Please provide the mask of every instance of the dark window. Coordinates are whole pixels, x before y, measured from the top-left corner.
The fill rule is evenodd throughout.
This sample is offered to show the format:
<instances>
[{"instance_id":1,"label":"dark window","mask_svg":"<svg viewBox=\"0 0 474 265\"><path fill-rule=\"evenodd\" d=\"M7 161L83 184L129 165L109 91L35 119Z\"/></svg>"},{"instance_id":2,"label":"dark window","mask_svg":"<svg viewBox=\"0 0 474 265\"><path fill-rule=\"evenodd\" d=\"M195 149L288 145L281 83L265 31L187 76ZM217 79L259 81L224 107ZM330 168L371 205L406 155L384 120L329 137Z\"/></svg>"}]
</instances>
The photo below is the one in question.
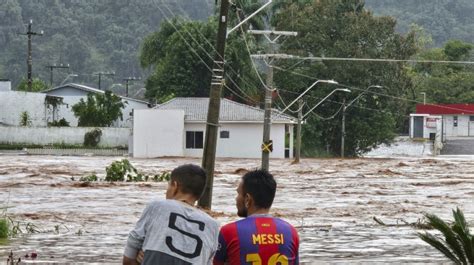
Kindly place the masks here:
<instances>
[{"instance_id":1,"label":"dark window","mask_svg":"<svg viewBox=\"0 0 474 265\"><path fill-rule=\"evenodd\" d=\"M220 138L230 138L230 134L229 131L220 131Z\"/></svg>"},{"instance_id":2,"label":"dark window","mask_svg":"<svg viewBox=\"0 0 474 265\"><path fill-rule=\"evenodd\" d=\"M474 116L470 116L470 121L473 122L474 122Z\"/></svg>"},{"instance_id":3,"label":"dark window","mask_svg":"<svg viewBox=\"0 0 474 265\"><path fill-rule=\"evenodd\" d=\"M202 149L203 147L203 132L201 131L187 131L186 134L186 149Z\"/></svg>"},{"instance_id":4,"label":"dark window","mask_svg":"<svg viewBox=\"0 0 474 265\"><path fill-rule=\"evenodd\" d=\"M458 116L453 116L453 127L457 127L458 125Z\"/></svg>"}]
</instances>

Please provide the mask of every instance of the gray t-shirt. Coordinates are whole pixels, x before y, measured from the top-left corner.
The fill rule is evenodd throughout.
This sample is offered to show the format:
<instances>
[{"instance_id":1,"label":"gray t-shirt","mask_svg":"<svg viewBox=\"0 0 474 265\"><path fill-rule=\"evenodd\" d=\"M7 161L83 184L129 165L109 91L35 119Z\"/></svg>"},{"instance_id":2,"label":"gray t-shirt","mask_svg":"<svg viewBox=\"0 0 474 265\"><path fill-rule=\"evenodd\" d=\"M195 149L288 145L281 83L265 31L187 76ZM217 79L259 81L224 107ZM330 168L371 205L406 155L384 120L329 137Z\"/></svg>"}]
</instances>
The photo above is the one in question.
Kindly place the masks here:
<instances>
[{"instance_id":1,"label":"gray t-shirt","mask_svg":"<svg viewBox=\"0 0 474 265\"><path fill-rule=\"evenodd\" d=\"M162 201L153 201L149 203L143 212L135 227L130 233L125 250L124 255L130 258L134 258L139 250L143 250L145 254L143 264L165 264L170 265L193 264L212 264L212 259L217 249L218 241L219 226L218 222L202 211L186 204L175 200L166 200Z\"/></svg>"}]
</instances>

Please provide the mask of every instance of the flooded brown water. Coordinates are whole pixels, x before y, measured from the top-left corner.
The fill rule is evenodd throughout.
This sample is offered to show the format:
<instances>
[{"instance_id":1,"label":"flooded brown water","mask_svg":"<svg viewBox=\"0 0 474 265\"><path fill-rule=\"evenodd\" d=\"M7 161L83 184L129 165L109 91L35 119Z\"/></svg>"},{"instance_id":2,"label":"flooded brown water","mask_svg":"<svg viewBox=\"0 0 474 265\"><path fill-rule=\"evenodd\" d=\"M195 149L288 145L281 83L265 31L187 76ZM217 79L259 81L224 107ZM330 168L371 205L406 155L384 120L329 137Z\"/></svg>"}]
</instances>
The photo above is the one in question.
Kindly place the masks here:
<instances>
[{"instance_id":1,"label":"flooded brown water","mask_svg":"<svg viewBox=\"0 0 474 265\"><path fill-rule=\"evenodd\" d=\"M297 227L301 241L300 255L302 264L339 263L441 263L447 260L415 236L418 230L410 226L383 226L376 223L373 216L390 225L418 222L425 212L434 213L444 218L451 219L451 208L460 207L469 221L474 221L474 161L469 158L455 158L421 159L407 158L403 159L358 159L348 160L330 159L326 160L304 159L301 164L294 165L288 160L272 160L270 166L279 184L272 212L288 221ZM126 238L147 202L154 198L163 199L167 183L121 183L113 184L98 182L85 187L77 181L80 177L92 173L104 177L106 165L120 158L30 156L0 155L0 208L8 206L7 214L16 221L22 221L23 228L28 223L40 233L25 234L5 242L0 242L0 262L4 262L11 249L18 257L34 251L39 254L35 262L58 263L120 263ZM236 185L245 170L259 167L259 161L246 159L221 159L216 162L216 173L213 202L213 215L222 223L237 220L234 203ZM136 168L148 174L155 174L170 170L183 163L200 163L199 159L167 158L146 160L129 159Z\"/></svg>"}]
</instances>

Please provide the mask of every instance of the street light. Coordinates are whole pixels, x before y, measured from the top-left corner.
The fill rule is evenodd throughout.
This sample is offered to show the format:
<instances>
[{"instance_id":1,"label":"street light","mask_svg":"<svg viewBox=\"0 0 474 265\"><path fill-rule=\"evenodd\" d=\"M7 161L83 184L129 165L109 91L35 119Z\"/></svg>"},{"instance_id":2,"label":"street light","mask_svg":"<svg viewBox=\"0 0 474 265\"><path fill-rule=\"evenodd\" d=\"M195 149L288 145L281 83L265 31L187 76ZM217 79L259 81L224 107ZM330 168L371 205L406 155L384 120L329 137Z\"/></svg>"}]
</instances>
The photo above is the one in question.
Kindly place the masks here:
<instances>
[{"instance_id":1,"label":"street light","mask_svg":"<svg viewBox=\"0 0 474 265\"><path fill-rule=\"evenodd\" d=\"M423 105L426 105L426 92L421 92L420 94L424 95L423 96Z\"/></svg>"},{"instance_id":2,"label":"street light","mask_svg":"<svg viewBox=\"0 0 474 265\"><path fill-rule=\"evenodd\" d=\"M345 88L337 88L332 91L325 97L320 101L309 111L304 115L302 115L302 111L303 105L301 101L300 100L298 115L297 133L297 137L295 163L299 163L300 158L301 142L301 124L303 119L317 107L329 97L333 94L338 91L348 93L352 92L349 89Z\"/></svg>"},{"instance_id":3,"label":"street light","mask_svg":"<svg viewBox=\"0 0 474 265\"><path fill-rule=\"evenodd\" d=\"M374 85L370 86L361 93L348 104L346 106L345 102L345 98L344 101L342 111L342 117L341 136L341 158L344 158L345 144L345 121L346 111L348 107L349 107L358 100L358 99L372 88L379 88L377 89L383 88L382 86L378 85Z\"/></svg>"},{"instance_id":4,"label":"street light","mask_svg":"<svg viewBox=\"0 0 474 265\"><path fill-rule=\"evenodd\" d=\"M320 83L337 84L339 83L333 80L318 80L316 81L302 93L293 101L280 112L280 113L284 113L287 110L295 103L305 94L312 88L317 84ZM332 93L335 91L331 92Z\"/></svg>"},{"instance_id":5,"label":"street light","mask_svg":"<svg viewBox=\"0 0 474 265\"><path fill-rule=\"evenodd\" d=\"M336 89L335 89L331 92L319 102L304 115L303 115L302 119L303 119L308 116L311 112L321 104L329 97L336 92L339 91L347 93L349 93L352 91L346 88L338 88Z\"/></svg>"}]
</instances>

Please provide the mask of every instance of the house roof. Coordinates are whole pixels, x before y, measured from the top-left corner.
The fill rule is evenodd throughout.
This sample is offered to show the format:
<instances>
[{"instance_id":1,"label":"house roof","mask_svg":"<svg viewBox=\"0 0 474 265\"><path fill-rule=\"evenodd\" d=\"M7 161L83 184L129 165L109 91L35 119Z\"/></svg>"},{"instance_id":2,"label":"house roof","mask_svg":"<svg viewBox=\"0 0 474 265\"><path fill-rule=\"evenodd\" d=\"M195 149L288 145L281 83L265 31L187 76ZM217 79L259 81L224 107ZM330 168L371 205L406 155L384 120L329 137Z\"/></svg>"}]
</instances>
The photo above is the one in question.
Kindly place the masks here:
<instances>
[{"instance_id":1,"label":"house roof","mask_svg":"<svg viewBox=\"0 0 474 265\"><path fill-rule=\"evenodd\" d=\"M474 104L435 104L437 105L431 104L417 104L416 109L416 113L420 114L445 115L451 114L466 115L473 115L474 113Z\"/></svg>"},{"instance_id":2,"label":"house roof","mask_svg":"<svg viewBox=\"0 0 474 265\"><path fill-rule=\"evenodd\" d=\"M69 83L63 85L52 88L42 91L42 93L47 93L61 89L67 87L69 87L84 91L90 93L100 93L102 94L106 92L102 90L101 90L91 87L74 83ZM142 103L147 104L148 104L148 102L141 100L136 99L128 97L117 95L118 96L123 99Z\"/></svg>"},{"instance_id":3,"label":"house roof","mask_svg":"<svg viewBox=\"0 0 474 265\"><path fill-rule=\"evenodd\" d=\"M230 121L253 122L264 122L264 110L223 98L221 100L219 118L220 121ZM207 115L209 102L209 98L175 98L171 100L155 107L155 109L167 110L180 109L185 111L185 121L207 121ZM279 114L278 110L272 109L272 122L281 123L297 123L295 118L285 114Z\"/></svg>"}]
</instances>

